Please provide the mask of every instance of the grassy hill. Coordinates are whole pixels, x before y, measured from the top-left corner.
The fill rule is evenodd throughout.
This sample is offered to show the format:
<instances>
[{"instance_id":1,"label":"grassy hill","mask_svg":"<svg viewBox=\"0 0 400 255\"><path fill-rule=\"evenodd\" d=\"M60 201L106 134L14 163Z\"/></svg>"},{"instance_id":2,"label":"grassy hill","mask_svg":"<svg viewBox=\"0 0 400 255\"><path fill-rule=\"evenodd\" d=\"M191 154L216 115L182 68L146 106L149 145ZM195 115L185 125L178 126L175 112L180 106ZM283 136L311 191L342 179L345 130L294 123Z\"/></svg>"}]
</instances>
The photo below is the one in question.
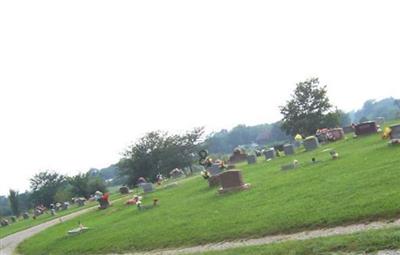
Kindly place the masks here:
<instances>
[{"instance_id":1,"label":"grassy hill","mask_svg":"<svg viewBox=\"0 0 400 255\"><path fill-rule=\"evenodd\" d=\"M120 252L196 245L205 243L282 233L296 232L301 230L340 225L380 218L392 218L400 215L400 189L399 180L400 146L390 146L377 135L349 139L325 145L313 152L301 152L293 156L283 157L268 162L260 157L255 165L242 164L236 167L242 169L245 182L251 183L251 189L241 192L218 195L217 190L208 188L207 182L198 176L181 181L177 187L163 190L159 190L145 197L144 204L150 204L153 198L159 198L160 207L145 211L138 211L135 206L128 207L121 200L107 210L90 212L74 220L57 225L27 240L20 245L19 252L26 254L75 254ZM67 231L77 226L78 220L92 229L82 235L71 237L67 236ZM294 171L282 172L280 166L295 159L300 162L300 167ZM334 148L340 153L340 160L331 160L326 148ZM320 162L316 164L311 163L311 157L316 157Z\"/></svg>"}]
</instances>

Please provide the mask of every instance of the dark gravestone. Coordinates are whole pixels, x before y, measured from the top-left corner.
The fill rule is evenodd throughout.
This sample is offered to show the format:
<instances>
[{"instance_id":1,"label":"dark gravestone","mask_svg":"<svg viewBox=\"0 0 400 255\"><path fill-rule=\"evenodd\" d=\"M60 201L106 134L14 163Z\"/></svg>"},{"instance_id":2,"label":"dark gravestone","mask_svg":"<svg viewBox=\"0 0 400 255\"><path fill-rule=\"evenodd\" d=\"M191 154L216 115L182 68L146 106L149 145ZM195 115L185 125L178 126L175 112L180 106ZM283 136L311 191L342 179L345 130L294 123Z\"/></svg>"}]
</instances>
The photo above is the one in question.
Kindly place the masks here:
<instances>
[{"instance_id":1,"label":"dark gravestone","mask_svg":"<svg viewBox=\"0 0 400 255\"><path fill-rule=\"evenodd\" d=\"M311 151L317 149L319 147L319 143L317 138L313 136L309 136L311 137L307 137L303 142L304 148L305 146L306 151Z\"/></svg>"},{"instance_id":2,"label":"dark gravestone","mask_svg":"<svg viewBox=\"0 0 400 255\"><path fill-rule=\"evenodd\" d=\"M390 126L391 131L390 135L390 139L394 140L396 139L400 139L400 124L398 124Z\"/></svg>"},{"instance_id":3,"label":"dark gravestone","mask_svg":"<svg viewBox=\"0 0 400 255\"><path fill-rule=\"evenodd\" d=\"M28 212L24 212L23 214L23 218L26 220L27 219L29 219L29 215Z\"/></svg>"},{"instance_id":4,"label":"dark gravestone","mask_svg":"<svg viewBox=\"0 0 400 255\"><path fill-rule=\"evenodd\" d=\"M285 155L293 155L294 153L294 146L291 144L285 144L283 147L283 148Z\"/></svg>"},{"instance_id":5,"label":"dark gravestone","mask_svg":"<svg viewBox=\"0 0 400 255\"><path fill-rule=\"evenodd\" d=\"M365 135L377 133L378 128L377 127L376 123L372 121L367 122L361 123L355 126L355 133L357 136L360 135Z\"/></svg>"},{"instance_id":6,"label":"dark gravestone","mask_svg":"<svg viewBox=\"0 0 400 255\"><path fill-rule=\"evenodd\" d=\"M248 165L249 164L255 164L257 162L257 158L256 155L249 155L247 158Z\"/></svg>"},{"instance_id":7,"label":"dark gravestone","mask_svg":"<svg viewBox=\"0 0 400 255\"><path fill-rule=\"evenodd\" d=\"M123 186L119 188L120 195L121 194L129 194L129 188L127 186Z\"/></svg>"},{"instance_id":8,"label":"dark gravestone","mask_svg":"<svg viewBox=\"0 0 400 255\"><path fill-rule=\"evenodd\" d=\"M243 182L242 175L240 170L230 170L222 173L219 176L220 183L222 187L219 189L219 193L223 193L233 191L248 189L250 185Z\"/></svg>"},{"instance_id":9,"label":"dark gravestone","mask_svg":"<svg viewBox=\"0 0 400 255\"><path fill-rule=\"evenodd\" d=\"M347 126L342 128L345 134L354 132L354 130L353 126Z\"/></svg>"},{"instance_id":10,"label":"dark gravestone","mask_svg":"<svg viewBox=\"0 0 400 255\"><path fill-rule=\"evenodd\" d=\"M138 185L143 189L144 194L145 193L148 193L153 191L154 190L153 187L152 183L142 183Z\"/></svg>"},{"instance_id":11,"label":"dark gravestone","mask_svg":"<svg viewBox=\"0 0 400 255\"><path fill-rule=\"evenodd\" d=\"M215 175L208 178L209 187L211 188L212 187L218 187L220 184L219 175Z\"/></svg>"},{"instance_id":12,"label":"dark gravestone","mask_svg":"<svg viewBox=\"0 0 400 255\"><path fill-rule=\"evenodd\" d=\"M244 161L247 159L247 155L243 150L239 149L235 149L233 152L233 156L232 154L229 159L229 163L233 164L236 163Z\"/></svg>"},{"instance_id":13,"label":"dark gravestone","mask_svg":"<svg viewBox=\"0 0 400 255\"><path fill-rule=\"evenodd\" d=\"M0 221L0 225L3 227L8 226L9 225L9 221L6 219L1 219Z\"/></svg>"},{"instance_id":14,"label":"dark gravestone","mask_svg":"<svg viewBox=\"0 0 400 255\"><path fill-rule=\"evenodd\" d=\"M80 207L84 206L86 201L87 200L83 198L79 198L74 201L78 204L79 208Z\"/></svg>"},{"instance_id":15,"label":"dark gravestone","mask_svg":"<svg viewBox=\"0 0 400 255\"><path fill-rule=\"evenodd\" d=\"M219 164L212 164L212 166L208 168L207 169L207 170L210 174L212 176L217 175L223 172L223 170L221 169Z\"/></svg>"},{"instance_id":16,"label":"dark gravestone","mask_svg":"<svg viewBox=\"0 0 400 255\"><path fill-rule=\"evenodd\" d=\"M274 148L270 148L270 149L264 151L264 155L266 160L275 158L276 154L275 150Z\"/></svg>"},{"instance_id":17,"label":"dark gravestone","mask_svg":"<svg viewBox=\"0 0 400 255\"><path fill-rule=\"evenodd\" d=\"M69 207L69 202L64 202L62 205L62 210L67 210Z\"/></svg>"}]
</instances>

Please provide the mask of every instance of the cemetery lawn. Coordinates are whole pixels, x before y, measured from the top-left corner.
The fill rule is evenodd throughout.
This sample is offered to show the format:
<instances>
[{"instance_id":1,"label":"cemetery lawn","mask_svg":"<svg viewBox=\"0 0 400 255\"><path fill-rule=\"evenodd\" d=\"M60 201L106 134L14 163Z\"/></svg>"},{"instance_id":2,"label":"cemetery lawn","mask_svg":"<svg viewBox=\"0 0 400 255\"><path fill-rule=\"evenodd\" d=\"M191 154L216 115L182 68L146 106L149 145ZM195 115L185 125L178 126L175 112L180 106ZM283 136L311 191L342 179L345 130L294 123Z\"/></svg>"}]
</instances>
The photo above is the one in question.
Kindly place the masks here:
<instances>
[{"instance_id":1,"label":"cemetery lawn","mask_svg":"<svg viewBox=\"0 0 400 255\"><path fill-rule=\"evenodd\" d=\"M299 255L328 254L341 252L342 253L352 253L360 254L376 252L382 250L395 250L400 249L400 228L388 228L390 229L374 230L347 235L319 238L302 241L290 241L279 243L265 245L251 246L221 251L206 252L200 253L206 255L235 255L239 254L244 255L280 255L295 254Z\"/></svg>"},{"instance_id":2,"label":"cemetery lawn","mask_svg":"<svg viewBox=\"0 0 400 255\"><path fill-rule=\"evenodd\" d=\"M85 206L79 207L75 205L70 205L69 209L64 211L62 210L58 211L56 216L51 216L50 212L46 213L42 215L38 216L36 220L32 220L32 214L30 214L30 218L26 220L23 219L22 216L18 219L16 223L12 223L11 219L9 222L11 223L9 226L0 228L0 238L2 238L9 235L43 223L69 214L77 211L98 205L98 202L88 202ZM115 199L121 196L117 193L110 195L111 200Z\"/></svg>"},{"instance_id":3,"label":"cemetery lawn","mask_svg":"<svg viewBox=\"0 0 400 255\"><path fill-rule=\"evenodd\" d=\"M18 251L23 254L90 254L127 252L197 245L243 238L251 238L283 233L288 233L367 221L400 217L400 187L399 183L400 159L400 146L387 146L387 140L382 140L378 134L355 139L351 138L325 145L313 152L300 152L296 155L278 158L268 162L260 157L256 165L241 164L236 167L243 170L244 181L251 184L251 188L245 191L221 195L217 195L217 189L209 189L206 181L197 176L180 181L177 187L158 190L145 196L143 204L150 204L153 198L158 198L160 206L146 211L138 211L135 206L125 206L123 200L117 202L110 208L81 215L73 220L54 226L25 241L18 247ZM71 237L67 235L67 231L76 227L78 220L91 229L80 235ZM295 158L300 162L300 166L295 170L284 172L280 170L280 166L293 161ZM338 160L331 160L327 148L334 148L340 155ZM312 164L311 157L315 157L320 163Z\"/></svg>"}]
</instances>

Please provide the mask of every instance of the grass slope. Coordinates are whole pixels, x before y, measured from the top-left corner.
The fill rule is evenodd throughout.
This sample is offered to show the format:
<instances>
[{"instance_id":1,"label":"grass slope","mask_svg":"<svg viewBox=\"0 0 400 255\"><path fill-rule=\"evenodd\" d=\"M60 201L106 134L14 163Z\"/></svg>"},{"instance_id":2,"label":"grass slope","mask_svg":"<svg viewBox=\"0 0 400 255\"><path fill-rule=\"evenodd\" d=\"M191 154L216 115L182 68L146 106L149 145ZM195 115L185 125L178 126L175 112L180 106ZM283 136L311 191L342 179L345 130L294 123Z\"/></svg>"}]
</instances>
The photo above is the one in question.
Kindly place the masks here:
<instances>
[{"instance_id":1,"label":"grass slope","mask_svg":"<svg viewBox=\"0 0 400 255\"><path fill-rule=\"evenodd\" d=\"M216 189L209 189L207 183L199 176L182 181L177 187L158 191L145 197L144 204L151 203L152 198L159 197L160 207L147 211L139 211L134 207L125 206L121 200L108 210L92 212L81 216L76 220L57 225L27 240L20 245L19 252L26 254L74 254L120 252L196 245L211 242L269 235L277 233L286 233L382 218L392 218L400 214L398 202L400 198L399 172L400 154L400 146L390 147L377 134L356 139L350 139L326 145L313 152L302 153L292 156L279 158L269 162L259 158L259 163L251 166L244 164L237 167L243 170L244 180L252 185L251 190L218 196ZM93 229L79 236L69 237L65 233L76 226L78 220ZM296 159L302 164L297 170L285 172L280 171L280 166L293 160ZM340 159L335 161L331 160L328 152L322 152L327 148L335 148L340 154ZM312 156L323 162L315 164L310 163Z\"/></svg>"},{"instance_id":2,"label":"grass slope","mask_svg":"<svg viewBox=\"0 0 400 255\"><path fill-rule=\"evenodd\" d=\"M9 222L11 223L9 226L0 228L0 238L2 238L9 235L43 223L69 214L83 209L98 205L98 203L96 202L88 202L85 206L81 207L79 207L75 205L71 205L69 209L64 211L62 210L58 212L55 216L51 216L50 212L48 213L43 214L37 217L37 219L32 219L31 214L29 219L25 220L21 217L16 221L18 222L12 223L10 219ZM121 197L118 193L113 194L109 196L111 200Z\"/></svg>"}]
</instances>

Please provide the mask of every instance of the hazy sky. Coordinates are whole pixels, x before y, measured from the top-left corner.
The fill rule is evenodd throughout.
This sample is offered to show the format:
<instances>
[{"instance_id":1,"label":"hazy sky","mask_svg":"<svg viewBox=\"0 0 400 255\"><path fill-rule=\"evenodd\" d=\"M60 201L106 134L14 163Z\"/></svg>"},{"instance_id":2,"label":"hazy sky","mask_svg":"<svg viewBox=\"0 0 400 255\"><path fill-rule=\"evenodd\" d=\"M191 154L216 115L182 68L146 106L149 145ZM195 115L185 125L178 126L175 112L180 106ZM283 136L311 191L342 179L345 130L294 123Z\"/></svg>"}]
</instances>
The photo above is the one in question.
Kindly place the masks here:
<instances>
[{"instance_id":1,"label":"hazy sky","mask_svg":"<svg viewBox=\"0 0 400 255\"><path fill-rule=\"evenodd\" d=\"M52 1L0 1L0 194L5 194L9 188L27 189L29 177L40 170L53 169L66 174L73 174L93 167L100 168L116 162L126 146L147 131L158 129L181 131L197 126L206 126L208 131L230 128L239 123L254 124L277 121L280 117L278 106L285 102L297 82L317 75L323 84L328 85L329 95L333 103L343 110L359 109L367 98L400 97L400 28L399 1L282 1L205 1L100 1Z\"/></svg>"}]
</instances>

